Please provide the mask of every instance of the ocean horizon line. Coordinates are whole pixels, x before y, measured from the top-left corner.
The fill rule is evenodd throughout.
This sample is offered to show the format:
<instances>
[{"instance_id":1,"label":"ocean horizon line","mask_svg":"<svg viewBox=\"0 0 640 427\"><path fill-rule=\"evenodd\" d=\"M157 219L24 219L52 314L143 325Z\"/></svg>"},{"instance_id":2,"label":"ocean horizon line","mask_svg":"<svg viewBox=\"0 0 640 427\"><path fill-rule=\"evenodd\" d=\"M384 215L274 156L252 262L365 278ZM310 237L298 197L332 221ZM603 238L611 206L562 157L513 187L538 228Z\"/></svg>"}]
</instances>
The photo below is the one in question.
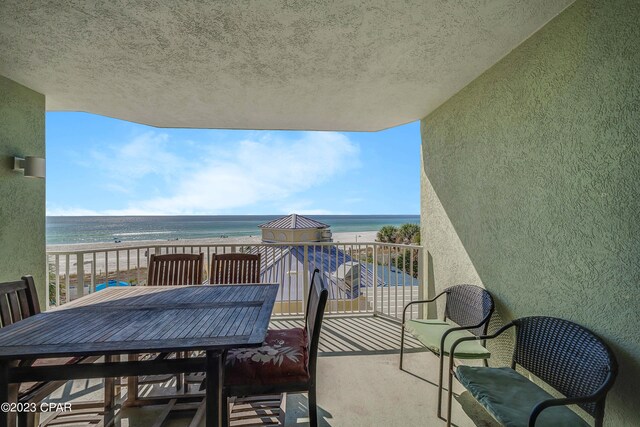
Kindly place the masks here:
<instances>
[{"instance_id":1,"label":"ocean horizon line","mask_svg":"<svg viewBox=\"0 0 640 427\"><path fill-rule=\"evenodd\" d=\"M156 215L150 214L152 215L46 215L47 218L75 218L79 217L86 218L109 218L113 217L122 218L124 217L139 218L176 217L280 217L289 214L188 214L172 215L160 214ZM418 213L403 213L401 214L298 214L300 215L310 217L415 217L421 215Z\"/></svg>"},{"instance_id":2,"label":"ocean horizon line","mask_svg":"<svg viewBox=\"0 0 640 427\"><path fill-rule=\"evenodd\" d=\"M187 240L226 237L255 236L261 233L259 226L283 215L174 215L168 216L46 216L47 245L111 242L115 241L170 240ZM421 216L408 214L388 215L389 214L369 215L310 215L308 216L327 224L333 232L355 232L376 231L386 225L398 226L405 223L419 224Z\"/></svg>"}]
</instances>

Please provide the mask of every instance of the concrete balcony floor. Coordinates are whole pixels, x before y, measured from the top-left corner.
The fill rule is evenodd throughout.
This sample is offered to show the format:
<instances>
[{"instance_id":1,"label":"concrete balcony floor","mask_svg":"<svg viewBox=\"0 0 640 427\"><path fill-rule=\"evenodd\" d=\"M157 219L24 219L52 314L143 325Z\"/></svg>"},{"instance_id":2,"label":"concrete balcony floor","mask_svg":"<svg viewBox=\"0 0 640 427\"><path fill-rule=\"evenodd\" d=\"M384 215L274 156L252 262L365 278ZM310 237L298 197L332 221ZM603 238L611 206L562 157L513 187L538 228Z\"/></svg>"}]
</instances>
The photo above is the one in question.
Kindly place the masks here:
<instances>
[{"instance_id":1,"label":"concrete balcony floor","mask_svg":"<svg viewBox=\"0 0 640 427\"><path fill-rule=\"evenodd\" d=\"M378 317L352 317L326 318L322 330L318 368L318 401L321 426L431 426L446 425L436 415L437 400L438 358L429 352L422 350L416 340L408 339L409 352L405 354L405 371L398 370L400 324ZM460 427L483 426L494 426L499 425L458 386L454 387L453 424ZM102 398L101 381L76 381L62 388L51 398L55 401L65 401L76 398L80 400L96 400ZM117 422L123 427L152 427L164 406L150 406L142 408L126 408L121 411ZM306 394L288 394L286 404L285 426L308 426L307 398ZM168 420L162 425L169 427L187 427L191 420L190 415ZM301 320L277 320L272 322L272 328L285 328L303 325ZM160 392L167 390L173 393L174 387L163 387Z\"/></svg>"}]
</instances>

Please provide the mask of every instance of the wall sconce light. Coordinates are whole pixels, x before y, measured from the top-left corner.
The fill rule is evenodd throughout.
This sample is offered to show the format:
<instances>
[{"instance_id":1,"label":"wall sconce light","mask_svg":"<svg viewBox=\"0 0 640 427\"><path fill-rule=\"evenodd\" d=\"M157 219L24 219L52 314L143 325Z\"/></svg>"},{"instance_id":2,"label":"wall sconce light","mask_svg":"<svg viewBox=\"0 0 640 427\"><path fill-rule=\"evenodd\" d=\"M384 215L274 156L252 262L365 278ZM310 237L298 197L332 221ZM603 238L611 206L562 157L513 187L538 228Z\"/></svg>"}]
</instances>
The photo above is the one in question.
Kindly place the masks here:
<instances>
[{"instance_id":1,"label":"wall sconce light","mask_svg":"<svg viewBox=\"0 0 640 427\"><path fill-rule=\"evenodd\" d=\"M28 177L45 178L45 159L43 158L28 156L24 158L18 157L14 157L14 170L24 172L24 176Z\"/></svg>"}]
</instances>

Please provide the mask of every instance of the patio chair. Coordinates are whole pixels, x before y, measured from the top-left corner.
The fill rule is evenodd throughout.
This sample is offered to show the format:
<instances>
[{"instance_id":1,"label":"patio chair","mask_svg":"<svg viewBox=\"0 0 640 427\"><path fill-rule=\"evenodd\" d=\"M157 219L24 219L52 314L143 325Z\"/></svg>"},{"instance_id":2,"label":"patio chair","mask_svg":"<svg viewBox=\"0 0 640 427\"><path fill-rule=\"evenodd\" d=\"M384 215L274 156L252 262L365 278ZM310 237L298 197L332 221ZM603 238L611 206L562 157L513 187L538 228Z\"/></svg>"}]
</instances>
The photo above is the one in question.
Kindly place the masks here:
<instances>
[{"instance_id":1,"label":"patio chair","mask_svg":"<svg viewBox=\"0 0 640 427\"><path fill-rule=\"evenodd\" d=\"M198 254L175 254L159 255L151 254L149 261L147 286L166 286L199 285L203 283L204 253ZM129 379L129 393L132 400L138 400L138 389L140 385L157 384L164 383L175 377L176 379L176 390L180 390L185 383L183 374L159 375L141 377L137 377ZM144 359L152 358L161 359L181 356L186 358L186 353L180 355L174 353L170 354L150 355L142 355ZM129 361L135 361L140 359L141 355L137 354L133 354L129 356Z\"/></svg>"},{"instance_id":2,"label":"patio chair","mask_svg":"<svg viewBox=\"0 0 640 427\"><path fill-rule=\"evenodd\" d=\"M493 367L459 366L454 372L453 361L449 360L449 380L447 426L451 425L452 380L454 375L478 402L502 425L517 426L590 426L566 405L577 405L594 419L596 427L603 426L606 395L613 385L617 374L617 362L614 354L607 344L591 331L575 323L560 318L535 316L516 319L491 335L459 338L452 346L452 351L472 340L483 339L494 339L510 328L515 328L515 345L510 367ZM559 392L564 397L556 398L530 380L530 375L524 376L515 370L518 365Z\"/></svg>"},{"instance_id":3,"label":"patio chair","mask_svg":"<svg viewBox=\"0 0 640 427\"><path fill-rule=\"evenodd\" d=\"M22 277L20 281L0 283L0 319L4 327L23 320L40 313L40 307L32 276L28 275ZM39 403L60 387L64 385L67 381L50 381L48 382L35 382L15 384L10 385L10 399L16 402L29 403ZM56 364L68 364L91 363L99 358L96 356L77 358L52 358L20 361L18 366L36 366ZM36 414L32 412L21 412L19 416L21 426L31 426L35 424ZM78 422L82 422L84 418L91 418L92 414L85 411L84 417L79 415ZM104 401L97 404L92 403L91 408L104 408Z\"/></svg>"},{"instance_id":4,"label":"patio chair","mask_svg":"<svg viewBox=\"0 0 640 427\"><path fill-rule=\"evenodd\" d=\"M232 254L211 254L212 261L209 280L209 284L243 284L260 283L260 255L230 253ZM204 372L198 373L188 373L184 375L183 385L187 391L190 384L200 384L204 377ZM198 356L197 351L194 355Z\"/></svg>"},{"instance_id":5,"label":"patio chair","mask_svg":"<svg viewBox=\"0 0 640 427\"><path fill-rule=\"evenodd\" d=\"M414 301L407 304L403 310L401 333L400 362L399 369L403 369L405 330L409 332L428 349L439 358L438 407L437 411L438 417L442 419L442 399L444 356L449 355L452 343L462 337L475 337L485 334L492 314L494 310L494 302L490 293L484 289L474 285L463 284L450 287L431 299ZM435 301L442 296L446 296L445 302L444 319L422 319L410 320L406 319L407 310L411 305L427 303ZM453 356L458 359L483 360L486 365L486 359L490 357L490 353L484 346L484 341L467 341Z\"/></svg>"},{"instance_id":6,"label":"patio chair","mask_svg":"<svg viewBox=\"0 0 640 427\"><path fill-rule=\"evenodd\" d=\"M259 348L241 348L230 350L226 360L225 382L223 390L223 402L227 402L230 396L240 397L277 393L298 392L308 392L308 402L310 425L314 427L318 425L316 394L316 369L319 338L328 294L328 290L322 279L318 269L313 272L305 314L305 327L282 330L269 330L263 346ZM229 413L223 409L223 427L228 425Z\"/></svg>"},{"instance_id":7,"label":"patio chair","mask_svg":"<svg viewBox=\"0 0 640 427\"><path fill-rule=\"evenodd\" d=\"M185 285L202 284L204 261L204 252L198 255L194 254L177 254L157 255L153 254L150 256L148 273L147 286L164 286Z\"/></svg>"},{"instance_id":8,"label":"patio chair","mask_svg":"<svg viewBox=\"0 0 640 427\"><path fill-rule=\"evenodd\" d=\"M212 256L209 284L237 284L260 283L260 255L232 253L230 254L215 254Z\"/></svg>"}]
</instances>

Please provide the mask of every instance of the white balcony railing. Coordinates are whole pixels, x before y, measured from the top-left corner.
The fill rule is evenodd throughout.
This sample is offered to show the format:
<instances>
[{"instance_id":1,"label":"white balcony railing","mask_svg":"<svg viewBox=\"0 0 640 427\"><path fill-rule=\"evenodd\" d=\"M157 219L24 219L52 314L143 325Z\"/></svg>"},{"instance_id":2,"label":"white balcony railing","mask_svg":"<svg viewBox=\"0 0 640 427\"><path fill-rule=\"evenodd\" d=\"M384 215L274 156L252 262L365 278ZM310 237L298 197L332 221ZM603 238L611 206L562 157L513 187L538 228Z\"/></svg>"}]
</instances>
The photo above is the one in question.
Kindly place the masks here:
<instances>
[{"instance_id":1,"label":"white balcony railing","mask_svg":"<svg viewBox=\"0 0 640 427\"><path fill-rule=\"evenodd\" d=\"M146 284L148 262L150 254L185 253L204 253L208 267L212 254L233 253L261 253L261 282L266 283L276 283L280 285L274 315L283 316L301 316L304 312L310 276L315 268L319 269L330 290L327 314L373 314L400 320L405 303L422 298L422 246L360 242L353 243L262 244L170 245L150 245L75 251L51 251L47 252L49 279L49 291L48 306L58 306L88 293L95 292L112 285L142 286ZM421 316L422 307L414 305L410 316Z\"/></svg>"}]
</instances>

